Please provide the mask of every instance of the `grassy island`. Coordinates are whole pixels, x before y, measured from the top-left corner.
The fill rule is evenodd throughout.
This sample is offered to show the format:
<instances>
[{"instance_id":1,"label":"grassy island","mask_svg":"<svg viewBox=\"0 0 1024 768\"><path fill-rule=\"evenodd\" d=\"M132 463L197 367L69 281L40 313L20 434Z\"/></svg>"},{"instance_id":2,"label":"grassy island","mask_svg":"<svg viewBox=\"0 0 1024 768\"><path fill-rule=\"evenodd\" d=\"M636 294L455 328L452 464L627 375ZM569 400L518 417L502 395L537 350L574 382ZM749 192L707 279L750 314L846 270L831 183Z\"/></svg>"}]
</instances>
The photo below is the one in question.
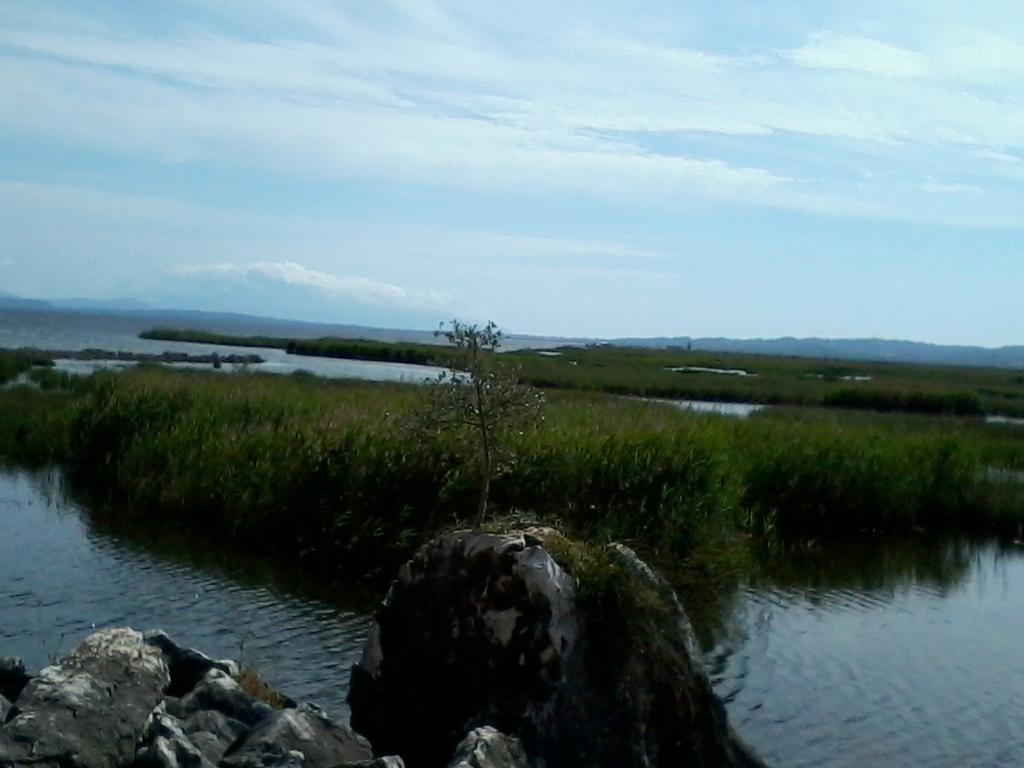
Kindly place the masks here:
<instances>
[{"instance_id":1,"label":"grassy island","mask_svg":"<svg viewBox=\"0 0 1024 768\"><path fill-rule=\"evenodd\" d=\"M246 551L286 558L316 568L364 576L385 576L430 534L472 519L477 483L460 446L442 436L422 438L411 427L426 395L421 386L321 380L316 377L195 373L145 366L126 372L58 382L46 390L25 386L0 390L0 455L8 461L66 464L78 488L92 499L97 513L128 524L218 538ZM549 391L544 420L512 436L513 460L496 477L492 488L493 512L556 524L579 539L628 541L681 576L706 577L734 570L750 550L782 536L815 537L870 531L941 529L1014 534L1024 517L1024 429L962 418L774 408L745 421L686 412L668 405L565 389Z\"/></svg>"}]
</instances>

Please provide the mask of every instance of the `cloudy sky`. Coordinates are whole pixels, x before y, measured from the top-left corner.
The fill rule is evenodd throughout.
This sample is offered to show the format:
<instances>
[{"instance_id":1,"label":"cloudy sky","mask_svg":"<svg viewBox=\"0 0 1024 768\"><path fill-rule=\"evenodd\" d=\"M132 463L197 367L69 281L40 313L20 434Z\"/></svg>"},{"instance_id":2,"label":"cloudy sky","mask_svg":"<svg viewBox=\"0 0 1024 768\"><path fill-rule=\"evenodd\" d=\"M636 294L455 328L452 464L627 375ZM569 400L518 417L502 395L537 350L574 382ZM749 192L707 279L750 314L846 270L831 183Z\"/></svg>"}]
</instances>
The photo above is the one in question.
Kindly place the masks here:
<instances>
[{"instance_id":1,"label":"cloudy sky","mask_svg":"<svg viewBox=\"0 0 1024 768\"><path fill-rule=\"evenodd\" d=\"M929 0L665 2L417 0L75 0L0 0L0 292L42 297L133 297L159 304L323 320L428 327L445 318L493 319L514 332L574 335L878 336L992 345L1024 342L1024 3Z\"/></svg>"}]
</instances>

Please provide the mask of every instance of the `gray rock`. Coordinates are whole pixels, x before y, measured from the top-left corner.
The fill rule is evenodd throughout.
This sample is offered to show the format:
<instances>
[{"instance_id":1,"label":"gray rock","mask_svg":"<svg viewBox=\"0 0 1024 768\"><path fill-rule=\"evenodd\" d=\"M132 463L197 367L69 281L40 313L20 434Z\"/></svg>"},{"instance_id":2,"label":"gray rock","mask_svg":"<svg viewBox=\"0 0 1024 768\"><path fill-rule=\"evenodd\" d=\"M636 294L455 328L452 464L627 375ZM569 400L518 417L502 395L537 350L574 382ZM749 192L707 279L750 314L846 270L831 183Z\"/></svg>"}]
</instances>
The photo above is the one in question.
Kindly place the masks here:
<instances>
[{"instance_id":1,"label":"gray rock","mask_svg":"<svg viewBox=\"0 0 1024 768\"><path fill-rule=\"evenodd\" d=\"M24 663L20 658L12 657L0 657L0 695L10 702L16 701L20 694L31 678L27 673Z\"/></svg>"},{"instance_id":2,"label":"gray rock","mask_svg":"<svg viewBox=\"0 0 1024 768\"><path fill-rule=\"evenodd\" d=\"M231 745L248 732L248 728L243 724L216 711L204 711L196 712L184 721L167 712L168 699L159 705L152 714L137 751L136 764L140 768L211 768L217 764Z\"/></svg>"},{"instance_id":3,"label":"gray rock","mask_svg":"<svg viewBox=\"0 0 1024 768\"><path fill-rule=\"evenodd\" d=\"M486 726L472 730L457 748L448 768L529 768L530 764L519 740L505 735L492 727Z\"/></svg>"},{"instance_id":4,"label":"gray rock","mask_svg":"<svg viewBox=\"0 0 1024 768\"><path fill-rule=\"evenodd\" d=\"M730 730L722 703L716 698L702 667L687 617L672 590L626 548L612 549L607 555L616 568L616 593L642 596L643 617L605 609L590 614L577 597L577 583L543 548L544 533L493 535L463 531L446 535L425 546L402 568L377 616L360 663L354 666L349 697L353 727L370 739L377 751L401 755L410 768L432 768L446 763L468 729L487 724L520 739L527 755L548 768L644 768L679 765L729 768L761 765Z\"/></svg>"},{"instance_id":5,"label":"gray rock","mask_svg":"<svg viewBox=\"0 0 1024 768\"><path fill-rule=\"evenodd\" d=\"M168 702L168 712L185 721L198 713L206 711L217 712L249 728L273 714L275 710L265 703L255 699L243 691L235 679L217 668L212 668L193 689L177 703Z\"/></svg>"},{"instance_id":6,"label":"gray rock","mask_svg":"<svg viewBox=\"0 0 1024 768\"><path fill-rule=\"evenodd\" d=\"M0 696L0 725L2 725L6 720L12 706L8 700L1 695Z\"/></svg>"},{"instance_id":7,"label":"gray rock","mask_svg":"<svg viewBox=\"0 0 1024 768\"><path fill-rule=\"evenodd\" d=\"M492 724L509 733L519 733L532 702L548 699L563 678L563 659L577 644L580 627L574 612L575 582L535 541L528 544L522 534L492 535L463 531L450 534L427 545L401 570L377 616L360 663L353 669L349 699L354 729L368 737L378 752L398 754L412 767L445 765L468 730L477 724Z\"/></svg>"},{"instance_id":8,"label":"gray rock","mask_svg":"<svg viewBox=\"0 0 1024 768\"><path fill-rule=\"evenodd\" d=\"M205 758L202 752L182 729L180 721L165 712L162 705L153 712L137 752L135 765L139 768L212 768L215 764Z\"/></svg>"},{"instance_id":9,"label":"gray rock","mask_svg":"<svg viewBox=\"0 0 1024 768\"><path fill-rule=\"evenodd\" d=\"M216 711L200 711L189 717L183 724L184 731L207 760L215 764L219 762L230 747L250 730L245 724Z\"/></svg>"},{"instance_id":10,"label":"gray rock","mask_svg":"<svg viewBox=\"0 0 1024 768\"><path fill-rule=\"evenodd\" d=\"M242 740L231 748L221 761L221 768L264 768L289 764L300 754L304 768L330 768L339 764L370 760L374 757L369 742L356 734L347 726L330 720L322 710L314 705L306 704L295 709L277 710L256 724Z\"/></svg>"},{"instance_id":11,"label":"gray rock","mask_svg":"<svg viewBox=\"0 0 1024 768\"><path fill-rule=\"evenodd\" d=\"M92 635L58 665L47 667L29 682L18 698L14 716L0 728L0 767L51 766L93 768L119 768L134 761L136 744L146 727L150 714L160 701L170 678L166 661L158 649L145 643L141 634L129 629L111 629Z\"/></svg>"}]
</instances>

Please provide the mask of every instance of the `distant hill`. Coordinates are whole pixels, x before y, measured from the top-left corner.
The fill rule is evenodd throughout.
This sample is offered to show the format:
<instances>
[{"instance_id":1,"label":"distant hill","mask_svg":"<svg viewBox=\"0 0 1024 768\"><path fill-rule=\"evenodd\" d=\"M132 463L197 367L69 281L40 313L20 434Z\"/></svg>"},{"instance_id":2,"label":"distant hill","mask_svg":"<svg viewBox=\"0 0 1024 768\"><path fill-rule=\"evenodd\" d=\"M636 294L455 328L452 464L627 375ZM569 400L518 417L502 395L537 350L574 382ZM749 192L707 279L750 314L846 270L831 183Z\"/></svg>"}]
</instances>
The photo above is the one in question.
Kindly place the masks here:
<instances>
[{"instance_id":1,"label":"distant hill","mask_svg":"<svg viewBox=\"0 0 1024 768\"><path fill-rule=\"evenodd\" d=\"M614 345L661 348L678 347L706 351L870 361L924 364L1024 368L1024 346L1007 346L996 348L973 346L945 345L909 341L878 339L832 339L787 337L774 339L733 339L717 337L657 337L653 338L624 338L611 341Z\"/></svg>"},{"instance_id":2,"label":"distant hill","mask_svg":"<svg viewBox=\"0 0 1024 768\"><path fill-rule=\"evenodd\" d=\"M31 299L26 299L4 293L0 293L0 308L9 309L34 309L39 310L54 309L53 305L43 300Z\"/></svg>"},{"instance_id":3,"label":"distant hill","mask_svg":"<svg viewBox=\"0 0 1024 768\"><path fill-rule=\"evenodd\" d=\"M48 303L54 307L60 309L83 311L110 312L150 310L154 307L150 304L131 298L122 298L106 300L100 299L74 298L50 300Z\"/></svg>"},{"instance_id":4,"label":"distant hill","mask_svg":"<svg viewBox=\"0 0 1024 768\"><path fill-rule=\"evenodd\" d=\"M606 341L589 338L571 338L507 333L503 349L544 348L601 343L634 347L665 348L677 347L705 351L937 365L981 366L1024 369L1024 345L991 348L881 339L833 339L811 338L735 339L720 337L678 337L622 338ZM0 292L0 309L27 310L51 313L88 313L120 318L142 330L157 326L239 335L258 335L304 338L333 336L395 342L444 343L429 330L401 329L350 324L306 322L234 313L155 308L144 302L130 298L107 300L81 299L27 299Z\"/></svg>"}]
</instances>

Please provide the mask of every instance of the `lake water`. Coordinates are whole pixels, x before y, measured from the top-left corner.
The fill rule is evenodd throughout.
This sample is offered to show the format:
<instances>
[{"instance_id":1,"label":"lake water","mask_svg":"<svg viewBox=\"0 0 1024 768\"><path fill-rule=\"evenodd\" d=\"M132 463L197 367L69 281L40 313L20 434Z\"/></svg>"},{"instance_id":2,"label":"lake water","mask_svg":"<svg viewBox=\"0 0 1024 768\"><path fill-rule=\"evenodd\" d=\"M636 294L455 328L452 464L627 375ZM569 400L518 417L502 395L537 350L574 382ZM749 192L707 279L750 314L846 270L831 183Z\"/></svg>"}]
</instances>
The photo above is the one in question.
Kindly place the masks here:
<instances>
[{"instance_id":1,"label":"lake water","mask_svg":"<svg viewBox=\"0 0 1024 768\"><path fill-rule=\"evenodd\" d=\"M257 355L264 359L263 363L247 366L247 370L286 374L302 370L328 378L355 378L374 381L421 381L437 377L444 370L438 367L293 355L279 349L252 348L141 339L138 334L161 323L160 319L143 316L129 315L0 310L0 348L34 347L42 349L75 351L91 349L157 354L167 351L196 355L217 354ZM219 332L241 334L299 335L294 324L281 323L280 325L223 325L210 328ZM64 360L57 367L72 373L89 373L99 368L126 368L124 362ZM233 366L223 366L222 371L232 370ZM198 367L213 370L207 365Z\"/></svg>"},{"instance_id":2,"label":"lake water","mask_svg":"<svg viewBox=\"0 0 1024 768\"><path fill-rule=\"evenodd\" d=\"M700 620L710 673L739 733L775 766L901 767L1024 766L1024 550L984 543L920 540L791 552L766 564L757 579L724 597L713 618ZM349 669L359 656L369 626L369 600L329 595L271 567L229 562L215 552L207 561L97 528L79 506L65 498L58 473L0 472L0 654L22 655L32 668L73 647L97 626L165 627L176 639L213 655L238 658L257 667L274 684L296 699L318 701L336 716L345 717Z\"/></svg>"},{"instance_id":3,"label":"lake water","mask_svg":"<svg viewBox=\"0 0 1024 768\"><path fill-rule=\"evenodd\" d=\"M242 562L226 564L223 556L212 552L206 562L153 550L126 538L99 530L63 492L59 473L0 472L0 655L21 655L32 670L44 666L52 658L71 649L98 627L129 625L139 629L164 628L178 641L220 658L233 658L256 667L270 682L298 700L319 702L334 716L347 717L346 697L350 667L358 660L369 626L369 603L365 600L324 599L313 584L305 584L283 573Z\"/></svg>"},{"instance_id":4,"label":"lake water","mask_svg":"<svg viewBox=\"0 0 1024 768\"><path fill-rule=\"evenodd\" d=\"M846 543L807 554L789 553L766 568L764 576L738 593L717 632L718 640L707 657L718 692L726 699L734 727L773 765L797 766L961 768L965 766L1024 766L1024 547L926 539L868 544Z\"/></svg>"},{"instance_id":5,"label":"lake water","mask_svg":"<svg viewBox=\"0 0 1024 768\"><path fill-rule=\"evenodd\" d=\"M746 418L768 406L753 403L688 400L653 398L639 398L649 402L662 403L676 407L682 410L741 418Z\"/></svg>"}]
</instances>

